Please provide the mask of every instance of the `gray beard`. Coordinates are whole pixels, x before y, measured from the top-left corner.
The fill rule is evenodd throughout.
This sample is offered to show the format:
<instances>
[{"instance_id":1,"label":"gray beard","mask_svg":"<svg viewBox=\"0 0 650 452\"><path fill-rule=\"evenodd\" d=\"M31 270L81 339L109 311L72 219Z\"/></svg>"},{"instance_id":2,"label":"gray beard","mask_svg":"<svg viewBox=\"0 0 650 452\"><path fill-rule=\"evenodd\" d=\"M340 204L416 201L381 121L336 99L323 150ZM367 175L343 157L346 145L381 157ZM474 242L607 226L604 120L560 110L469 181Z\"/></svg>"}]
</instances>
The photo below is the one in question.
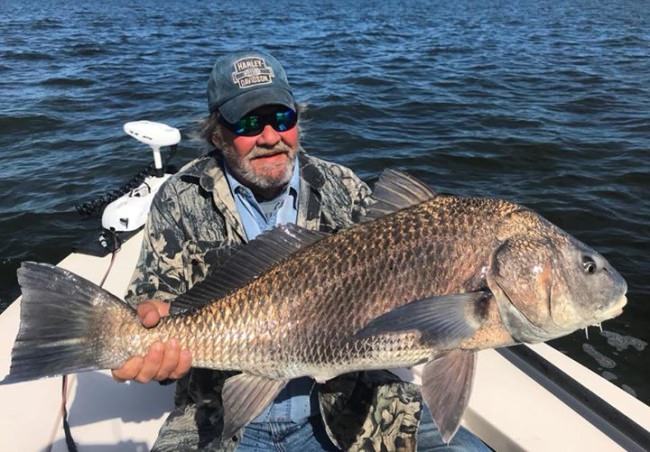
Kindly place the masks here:
<instances>
[{"instance_id":1,"label":"gray beard","mask_svg":"<svg viewBox=\"0 0 650 452\"><path fill-rule=\"evenodd\" d=\"M281 189L289 183L293 173L297 151L292 149L281 141L272 148L254 147L248 155L242 159L239 158L233 148L229 146L223 146L223 154L228 167L235 177L243 184L247 186L255 192L263 193ZM273 154L278 152L286 152L290 159L285 169L279 177L267 177L256 174L251 165L251 160L257 157L265 155Z\"/></svg>"}]
</instances>

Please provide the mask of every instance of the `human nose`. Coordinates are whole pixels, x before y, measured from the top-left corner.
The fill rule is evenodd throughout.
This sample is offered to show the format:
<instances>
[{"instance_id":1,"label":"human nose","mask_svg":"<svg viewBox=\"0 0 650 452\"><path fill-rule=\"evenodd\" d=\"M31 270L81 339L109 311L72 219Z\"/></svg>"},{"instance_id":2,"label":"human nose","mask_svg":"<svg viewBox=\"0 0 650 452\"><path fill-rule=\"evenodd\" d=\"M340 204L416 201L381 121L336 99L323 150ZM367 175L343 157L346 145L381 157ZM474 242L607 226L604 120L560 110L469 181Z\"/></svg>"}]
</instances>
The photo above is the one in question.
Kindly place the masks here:
<instances>
[{"instance_id":1,"label":"human nose","mask_svg":"<svg viewBox=\"0 0 650 452\"><path fill-rule=\"evenodd\" d=\"M267 124L264 128L261 133L258 137L257 144L263 146L274 146L280 141L281 137L277 131Z\"/></svg>"}]
</instances>

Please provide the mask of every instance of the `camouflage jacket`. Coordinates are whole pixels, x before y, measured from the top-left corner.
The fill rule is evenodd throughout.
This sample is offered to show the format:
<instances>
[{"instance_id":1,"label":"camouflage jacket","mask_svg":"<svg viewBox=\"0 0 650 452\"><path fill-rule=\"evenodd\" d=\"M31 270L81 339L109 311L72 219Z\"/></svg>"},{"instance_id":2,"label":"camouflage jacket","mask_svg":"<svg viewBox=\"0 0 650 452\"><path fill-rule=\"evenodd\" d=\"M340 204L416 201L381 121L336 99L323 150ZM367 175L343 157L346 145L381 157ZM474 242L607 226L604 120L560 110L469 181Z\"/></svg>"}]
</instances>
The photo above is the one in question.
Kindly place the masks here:
<instances>
[{"instance_id":1,"label":"camouflage jacket","mask_svg":"<svg viewBox=\"0 0 650 452\"><path fill-rule=\"evenodd\" d=\"M205 278L210 268L219 264L228 248L247 241L217 152L213 152L188 164L165 184L155 198L145 229L142 251L126 299L132 306L146 299L172 300ZM362 372L343 375L318 386L320 409L329 437L339 448L346 450L414 450L421 409L421 398L415 386L401 382L388 372ZM237 446L237 437L222 440L220 436L223 412L220 397L223 382L232 373L203 369L194 369L177 384L174 410L161 430L155 450L195 449L232 450ZM323 161L299 152L301 174L297 224L308 229L334 232L353 224L363 212L370 198L370 189L348 168Z\"/></svg>"}]
</instances>

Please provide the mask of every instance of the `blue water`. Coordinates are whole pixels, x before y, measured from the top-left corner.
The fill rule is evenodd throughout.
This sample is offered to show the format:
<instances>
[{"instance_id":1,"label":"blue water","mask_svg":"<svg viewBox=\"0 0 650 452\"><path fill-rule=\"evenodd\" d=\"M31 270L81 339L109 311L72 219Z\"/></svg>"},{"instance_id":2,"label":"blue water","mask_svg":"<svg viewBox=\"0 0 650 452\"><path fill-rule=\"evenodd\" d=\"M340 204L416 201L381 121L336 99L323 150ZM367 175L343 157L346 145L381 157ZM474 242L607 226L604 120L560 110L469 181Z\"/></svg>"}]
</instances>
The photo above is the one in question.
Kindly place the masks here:
<instances>
[{"instance_id":1,"label":"blue water","mask_svg":"<svg viewBox=\"0 0 650 452\"><path fill-rule=\"evenodd\" d=\"M79 2L2 0L0 8L0 303L4 307L18 295L14 272L22 260L58 262L76 246L95 237L99 220L82 220L73 206L117 187L150 162L149 152L121 132L122 123L140 118L161 121L180 128L185 137L174 160L178 165L201 153L200 143L189 138L206 111L205 91L208 72L215 58L223 52L253 46L268 50L284 63L298 100L305 106L303 144L312 154L348 165L369 181L388 166L409 171L443 192L503 197L528 205L604 254L629 282L629 305L622 316L604 325L604 334L592 329L589 341L579 332L551 344L650 403L648 333L650 325L650 246L650 9L644 1L410 1L360 2L336 0L314 4L285 2L125 1L112 0Z\"/></svg>"}]
</instances>

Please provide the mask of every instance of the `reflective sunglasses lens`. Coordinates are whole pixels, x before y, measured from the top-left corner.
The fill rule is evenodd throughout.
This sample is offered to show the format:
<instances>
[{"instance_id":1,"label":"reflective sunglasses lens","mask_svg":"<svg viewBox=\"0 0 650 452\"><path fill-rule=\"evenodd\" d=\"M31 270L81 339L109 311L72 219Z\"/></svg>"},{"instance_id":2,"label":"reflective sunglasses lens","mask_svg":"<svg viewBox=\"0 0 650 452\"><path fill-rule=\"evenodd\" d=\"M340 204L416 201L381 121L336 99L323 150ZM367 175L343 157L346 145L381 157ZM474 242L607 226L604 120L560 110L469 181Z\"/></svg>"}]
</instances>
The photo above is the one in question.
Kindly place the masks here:
<instances>
[{"instance_id":1,"label":"reflective sunglasses lens","mask_svg":"<svg viewBox=\"0 0 650 452\"><path fill-rule=\"evenodd\" d=\"M260 118L256 115L250 115L244 117L238 121L235 125L235 133L239 135L255 135L260 133L263 128L260 123Z\"/></svg>"},{"instance_id":2,"label":"reflective sunglasses lens","mask_svg":"<svg viewBox=\"0 0 650 452\"><path fill-rule=\"evenodd\" d=\"M280 111L275 113L275 123L273 126L276 130L281 132L286 131L294 127L297 121L297 113L290 109L286 109L288 110Z\"/></svg>"},{"instance_id":3,"label":"reflective sunglasses lens","mask_svg":"<svg viewBox=\"0 0 650 452\"><path fill-rule=\"evenodd\" d=\"M235 123L231 124L223 121L227 128L237 135L242 136L254 136L260 134L267 124L272 126L276 131L281 132L289 130L295 126L297 122L297 112L288 108L268 115L255 115L253 114L245 116Z\"/></svg>"}]
</instances>

